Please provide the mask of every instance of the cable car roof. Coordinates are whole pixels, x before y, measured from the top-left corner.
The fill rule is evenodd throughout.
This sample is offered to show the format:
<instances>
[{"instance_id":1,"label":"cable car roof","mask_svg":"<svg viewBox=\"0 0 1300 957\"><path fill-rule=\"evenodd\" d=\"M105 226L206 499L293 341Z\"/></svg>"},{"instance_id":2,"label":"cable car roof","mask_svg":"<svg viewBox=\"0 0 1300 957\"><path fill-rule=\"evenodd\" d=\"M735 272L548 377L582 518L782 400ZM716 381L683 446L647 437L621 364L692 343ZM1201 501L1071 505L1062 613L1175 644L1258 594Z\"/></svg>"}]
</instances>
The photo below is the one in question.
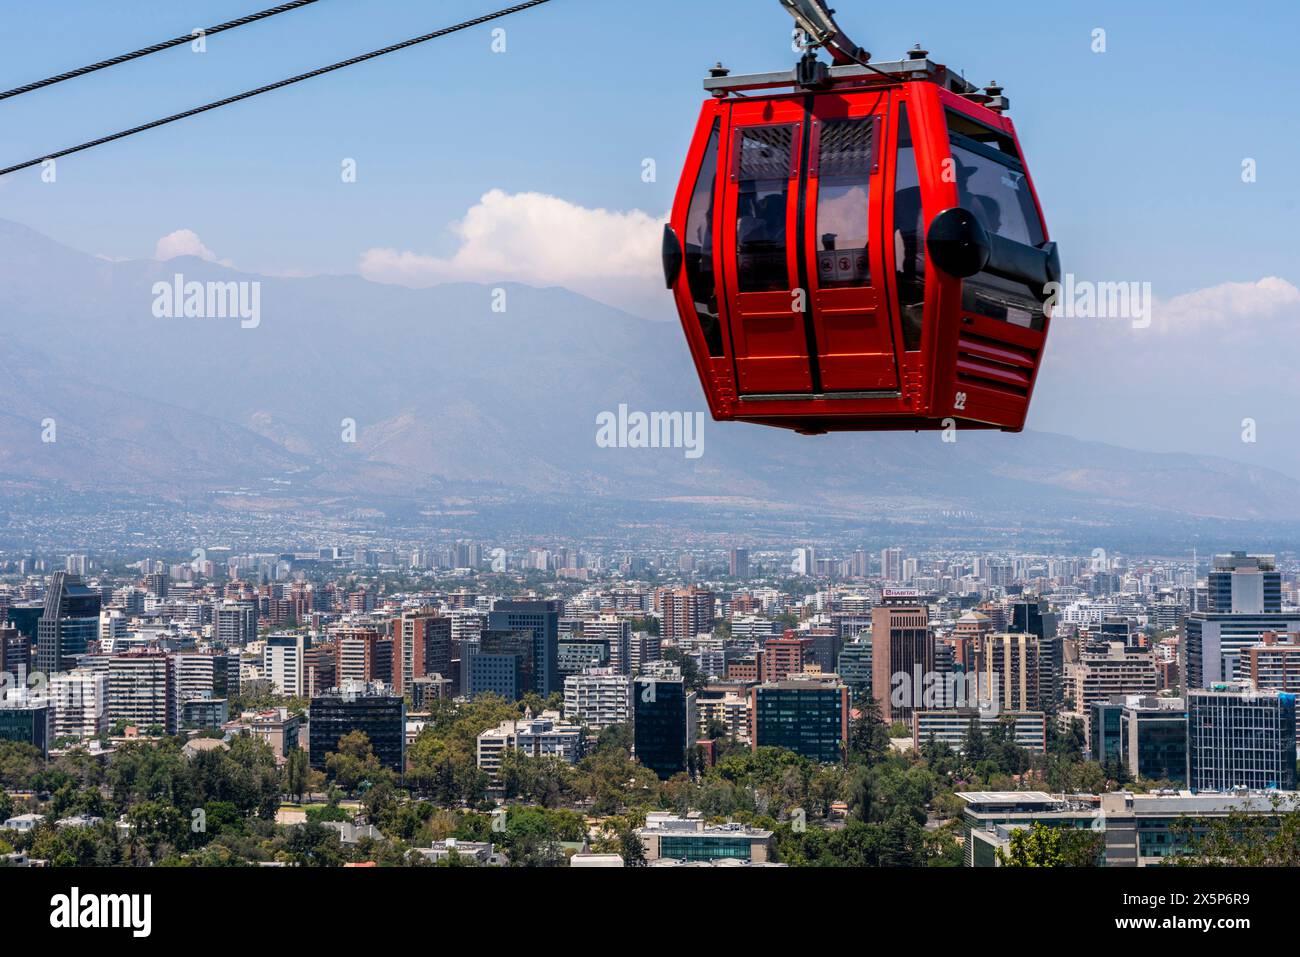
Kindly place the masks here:
<instances>
[{"instance_id":1,"label":"cable car roof","mask_svg":"<svg viewBox=\"0 0 1300 957\"><path fill-rule=\"evenodd\" d=\"M829 90L838 85L855 85L865 81L884 82L891 79L899 81L930 81L958 95L971 97L995 110L1006 110L1010 103L999 93L987 96L980 93L979 88L943 65L930 60L921 50L920 55L897 61L872 62L867 66L853 64L828 67ZM800 89L798 70L791 70L730 76L719 66L702 82L705 91L718 98L754 90Z\"/></svg>"}]
</instances>

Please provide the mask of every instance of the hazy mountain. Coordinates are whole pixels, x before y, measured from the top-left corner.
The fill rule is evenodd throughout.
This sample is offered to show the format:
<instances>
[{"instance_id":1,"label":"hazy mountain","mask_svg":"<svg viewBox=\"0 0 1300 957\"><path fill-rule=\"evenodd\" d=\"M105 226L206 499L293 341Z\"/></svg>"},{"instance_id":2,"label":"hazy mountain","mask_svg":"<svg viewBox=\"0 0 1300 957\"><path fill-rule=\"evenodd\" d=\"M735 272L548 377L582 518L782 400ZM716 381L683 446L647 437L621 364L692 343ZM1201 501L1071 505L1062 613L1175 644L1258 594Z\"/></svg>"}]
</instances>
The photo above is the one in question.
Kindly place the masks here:
<instances>
[{"instance_id":1,"label":"hazy mountain","mask_svg":"<svg viewBox=\"0 0 1300 957\"><path fill-rule=\"evenodd\" d=\"M576 493L614 500L680 500L780 510L909 516L933 521L956 509L1011 516L1022 513L1080 522L1138 507L1175 514L1272 519L1300 519L1300 483L1280 472L1209 457L1141 452L1049 434L963 434L951 445L934 434L799 436L776 430L706 421L702 457L689 459L682 449L600 449L595 442L597 416L625 404L633 411L704 411L704 403L677 324L642 320L566 291L506 284L504 312L493 311L493 288L463 283L416 291L348 277L281 278L252 276L201 259L111 262L69 249L17 224L0 221L0 310L4 331L0 382L0 481L133 490L154 496L199 497L238 486L270 483L297 503L423 501L451 491L520 497ZM260 281L260 324L243 329L238 318L157 318L154 284L171 283L177 273L189 281ZM1068 356L1056 355L1054 393L1066 388ZM51 417L57 424L57 442L42 442L41 422ZM345 420L356 420L356 442L344 442Z\"/></svg>"}]
</instances>

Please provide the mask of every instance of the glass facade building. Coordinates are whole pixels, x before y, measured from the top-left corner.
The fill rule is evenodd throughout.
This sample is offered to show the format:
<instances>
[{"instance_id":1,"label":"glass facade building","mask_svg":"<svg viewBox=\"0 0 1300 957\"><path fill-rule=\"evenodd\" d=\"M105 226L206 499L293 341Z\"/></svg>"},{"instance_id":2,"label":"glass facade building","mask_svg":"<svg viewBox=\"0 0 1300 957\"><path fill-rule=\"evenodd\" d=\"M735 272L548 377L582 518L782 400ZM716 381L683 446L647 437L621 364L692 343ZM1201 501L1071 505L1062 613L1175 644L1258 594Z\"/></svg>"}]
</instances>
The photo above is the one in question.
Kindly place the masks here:
<instances>
[{"instance_id":1,"label":"glass facade building","mask_svg":"<svg viewBox=\"0 0 1300 957\"><path fill-rule=\"evenodd\" d=\"M841 761L847 740L848 692L847 686L815 681L783 681L756 686L751 692L752 747L783 747L811 760L828 763Z\"/></svg>"}]
</instances>

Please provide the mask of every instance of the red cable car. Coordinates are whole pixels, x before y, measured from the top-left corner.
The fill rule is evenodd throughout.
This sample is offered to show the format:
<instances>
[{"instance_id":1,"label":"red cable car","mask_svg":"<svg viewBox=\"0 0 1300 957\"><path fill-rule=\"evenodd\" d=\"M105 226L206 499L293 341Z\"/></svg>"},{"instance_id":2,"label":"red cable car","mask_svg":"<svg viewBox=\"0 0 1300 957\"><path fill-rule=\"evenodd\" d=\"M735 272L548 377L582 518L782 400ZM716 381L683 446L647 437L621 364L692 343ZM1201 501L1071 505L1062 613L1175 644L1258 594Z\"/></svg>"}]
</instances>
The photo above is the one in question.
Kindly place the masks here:
<instances>
[{"instance_id":1,"label":"red cable car","mask_svg":"<svg viewBox=\"0 0 1300 957\"><path fill-rule=\"evenodd\" d=\"M793 72L738 76L714 69L664 237L664 269L713 417L788 428L811 435L840 430L917 430L956 427L1020 431L1024 425L1050 321L1045 303L1061 270L1000 88L977 89L915 49L901 62L869 63L869 54L849 44L819 0L783 0L803 29L807 53ZM836 65L821 63L813 51L819 45L831 50Z\"/></svg>"}]
</instances>

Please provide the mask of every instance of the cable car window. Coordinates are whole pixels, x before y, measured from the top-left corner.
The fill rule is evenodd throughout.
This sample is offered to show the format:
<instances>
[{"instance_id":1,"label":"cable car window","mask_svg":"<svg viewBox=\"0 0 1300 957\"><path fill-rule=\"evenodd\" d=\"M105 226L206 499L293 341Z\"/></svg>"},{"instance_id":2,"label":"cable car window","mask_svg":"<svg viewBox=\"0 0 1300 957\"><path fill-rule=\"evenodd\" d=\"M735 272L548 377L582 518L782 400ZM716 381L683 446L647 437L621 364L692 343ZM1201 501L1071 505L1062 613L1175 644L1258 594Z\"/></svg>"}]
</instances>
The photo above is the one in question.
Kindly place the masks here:
<instances>
[{"instance_id":1,"label":"cable car window","mask_svg":"<svg viewBox=\"0 0 1300 957\"><path fill-rule=\"evenodd\" d=\"M905 351L919 351L921 345L925 280L924 218L917 162L909 125L906 105L902 105L899 116L895 195L894 199L896 283L900 309Z\"/></svg>"},{"instance_id":2,"label":"cable car window","mask_svg":"<svg viewBox=\"0 0 1300 957\"><path fill-rule=\"evenodd\" d=\"M820 134L817 223L818 247L818 283L823 288L865 286L870 284L868 257L869 182L872 166L874 117L860 119L834 120L823 123Z\"/></svg>"},{"instance_id":3,"label":"cable car window","mask_svg":"<svg viewBox=\"0 0 1300 957\"><path fill-rule=\"evenodd\" d=\"M1043 228L1020 160L1010 137L949 111L950 141L961 205L974 213L989 232L1029 246L1040 247L1045 240ZM963 308L970 312L1037 330L1043 328L1042 294L1029 285L987 273L981 273L963 282Z\"/></svg>"},{"instance_id":4,"label":"cable car window","mask_svg":"<svg viewBox=\"0 0 1300 957\"><path fill-rule=\"evenodd\" d=\"M738 137L737 212L738 287L740 292L788 291L790 284L787 257L787 202L791 175L794 126L742 128Z\"/></svg>"},{"instance_id":5,"label":"cable car window","mask_svg":"<svg viewBox=\"0 0 1300 957\"><path fill-rule=\"evenodd\" d=\"M685 251L684 265L698 320L711 356L723 356L723 341L719 313L713 253L713 221L719 136L719 125L715 122L705 153L689 207L684 241Z\"/></svg>"},{"instance_id":6,"label":"cable car window","mask_svg":"<svg viewBox=\"0 0 1300 957\"><path fill-rule=\"evenodd\" d=\"M948 119L954 169L962 205L974 212L988 231L1036 248L1044 241L1043 230L1022 164L1010 137L949 111Z\"/></svg>"}]
</instances>

